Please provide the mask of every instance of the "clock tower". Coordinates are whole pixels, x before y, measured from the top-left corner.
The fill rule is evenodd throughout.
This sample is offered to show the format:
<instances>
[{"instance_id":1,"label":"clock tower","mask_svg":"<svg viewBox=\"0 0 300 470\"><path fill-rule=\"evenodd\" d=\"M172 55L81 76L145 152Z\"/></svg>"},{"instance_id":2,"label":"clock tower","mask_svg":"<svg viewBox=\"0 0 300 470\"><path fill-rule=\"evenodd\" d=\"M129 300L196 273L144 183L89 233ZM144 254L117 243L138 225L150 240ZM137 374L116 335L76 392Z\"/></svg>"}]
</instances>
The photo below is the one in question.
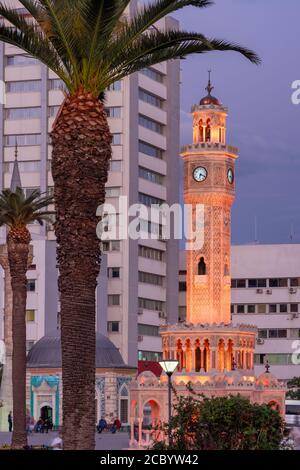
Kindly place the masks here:
<instances>
[{"instance_id":1,"label":"clock tower","mask_svg":"<svg viewBox=\"0 0 300 470\"><path fill-rule=\"evenodd\" d=\"M237 149L226 144L226 129L227 109L211 93L213 89L209 76L206 96L201 99L200 103L192 107L193 119L193 143L184 147L181 155L184 162L184 202L192 207L190 214L190 227L195 231L199 225L197 219L199 215L198 207L203 215L203 243L187 251L187 322L191 324L227 324L231 323L230 300L230 244L231 206L234 200L235 192L235 161L237 157Z\"/></svg>"}]
</instances>

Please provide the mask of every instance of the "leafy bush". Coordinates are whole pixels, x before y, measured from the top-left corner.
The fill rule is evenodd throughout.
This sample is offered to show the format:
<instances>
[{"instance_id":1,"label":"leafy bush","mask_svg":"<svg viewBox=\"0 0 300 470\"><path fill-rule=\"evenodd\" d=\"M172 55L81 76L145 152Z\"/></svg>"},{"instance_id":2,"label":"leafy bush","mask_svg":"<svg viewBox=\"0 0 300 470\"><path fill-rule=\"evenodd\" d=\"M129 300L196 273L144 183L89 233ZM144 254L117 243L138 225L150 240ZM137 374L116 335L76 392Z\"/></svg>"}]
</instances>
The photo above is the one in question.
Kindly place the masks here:
<instances>
[{"instance_id":1,"label":"leafy bush","mask_svg":"<svg viewBox=\"0 0 300 470\"><path fill-rule=\"evenodd\" d=\"M279 449L283 436L283 422L278 412L267 405L252 404L249 400L240 396L235 396L207 398L199 395L197 400L194 396L178 397L173 412L170 425L172 436L172 442L170 446L164 441L154 443L154 449L160 450L171 448L178 450L272 450ZM163 431L168 435L168 425L163 425Z\"/></svg>"}]
</instances>

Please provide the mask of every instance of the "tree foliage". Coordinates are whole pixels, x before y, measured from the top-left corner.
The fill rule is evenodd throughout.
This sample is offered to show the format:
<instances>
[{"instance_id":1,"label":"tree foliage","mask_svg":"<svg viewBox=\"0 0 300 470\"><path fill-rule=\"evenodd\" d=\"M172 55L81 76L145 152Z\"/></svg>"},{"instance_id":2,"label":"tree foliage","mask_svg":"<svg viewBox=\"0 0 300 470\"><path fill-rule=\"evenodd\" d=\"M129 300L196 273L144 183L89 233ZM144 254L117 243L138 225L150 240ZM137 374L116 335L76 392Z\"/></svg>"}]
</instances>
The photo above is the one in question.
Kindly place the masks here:
<instances>
[{"instance_id":1,"label":"tree foliage","mask_svg":"<svg viewBox=\"0 0 300 470\"><path fill-rule=\"evenodd\" d=\"M172 433L172 444L169 448L166 442L156 440L154 444L155 450L171 448L177 450L271 450L278 449L283 435L283 422L278 412L267 405L252 404L249 400L241 396L228 396L209 398L198 396L198 399L191 395L187 397L179 396L175 405L170 425ZM163 429L167 436L169 426L164 424Z\"/></svg>"}]
</instances>

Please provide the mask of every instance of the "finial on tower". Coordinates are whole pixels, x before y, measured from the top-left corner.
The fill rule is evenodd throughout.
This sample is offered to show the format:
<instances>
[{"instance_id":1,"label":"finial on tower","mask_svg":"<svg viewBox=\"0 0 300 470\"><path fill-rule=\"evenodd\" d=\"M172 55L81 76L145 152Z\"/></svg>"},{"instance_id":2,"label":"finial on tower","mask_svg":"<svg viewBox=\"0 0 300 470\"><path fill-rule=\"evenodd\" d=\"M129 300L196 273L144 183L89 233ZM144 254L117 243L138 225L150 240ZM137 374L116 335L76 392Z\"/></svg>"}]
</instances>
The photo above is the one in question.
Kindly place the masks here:
<instances>
[{"instance_id":1,"label":"finial on tower","mask_svg":"<svg viewBox=\"0 0 300 470\"><path fill-rule=\"evenodd\" d=\"M211 70L208 70L208 84L206 88L205 88L208 93L208 96L211 96L211 92L214 88L211 84Z\"/></svg>"},{"instance_id":2,"label":"finial on tower","mask_svg":"<svg viewBox=\"0 0 300 470\"><path fill-rule=\"evenodd\" d=\"M206 105L204 106L210 105L221 106L221 104L217 98L211 95L211 93L214 88L211 83L211 70L208 70L208 83L206 88L204 89L206 90L208 94L203 98L201 99L200 104L201 105Z\"/></svg>"},{"instance_id":3,"label":"finial on tower","mask_svg":"<svg viewBox=\"0 0 300 470\"><path fill-rule=\"evenodd\" d=\"M18 145L17 140L16 138L15 149L15 157L13 169L11 182L10 189L13 192L15 192L18 187L21 188L21 181L18 163Z\"/></svg>"}]
</instances>

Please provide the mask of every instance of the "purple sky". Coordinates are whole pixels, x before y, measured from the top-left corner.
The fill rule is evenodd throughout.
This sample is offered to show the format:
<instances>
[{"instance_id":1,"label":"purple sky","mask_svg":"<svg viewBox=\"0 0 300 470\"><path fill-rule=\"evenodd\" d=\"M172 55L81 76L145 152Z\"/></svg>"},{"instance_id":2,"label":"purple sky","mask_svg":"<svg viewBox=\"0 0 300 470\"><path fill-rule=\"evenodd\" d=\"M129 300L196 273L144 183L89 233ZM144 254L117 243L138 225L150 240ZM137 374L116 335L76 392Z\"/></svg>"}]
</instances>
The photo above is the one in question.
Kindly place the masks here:
<instances>
[{"instance_id":1,"label":"purple sky","mask_svg":"<svg viewBox=\"0 0 300 470\"><path fill-rule=\"evenodd\" d=\"M261 66L252 65L242 57L235 53L213 53L191 57L182 62L182 95L181 114L182 144L191 142L191 117L189 113L192 104L197 102L205 94L204 89L207 82L207 69L212 68L213 93L229 108L228 135L227 142L238 147L240 156L237 162L236 176L237 190L236 199L233 209L232 243L249 243L254 241L254 221L257 217L258 237L259 243L289 243L291 229L293 225L294 242L300 242L300 161L299 148L300 126L300 105L296 106L291 103L291 83L300 78L299 58L300 48L299 19L300 15L300 0L216 0L215 5L202 11L191 7L181 11L174 15L180 20L182 28L192 31L199 31L210 37L216 37L234 41L253 49L259 54L263 62Z\"/></svg>"}]
</instances>

